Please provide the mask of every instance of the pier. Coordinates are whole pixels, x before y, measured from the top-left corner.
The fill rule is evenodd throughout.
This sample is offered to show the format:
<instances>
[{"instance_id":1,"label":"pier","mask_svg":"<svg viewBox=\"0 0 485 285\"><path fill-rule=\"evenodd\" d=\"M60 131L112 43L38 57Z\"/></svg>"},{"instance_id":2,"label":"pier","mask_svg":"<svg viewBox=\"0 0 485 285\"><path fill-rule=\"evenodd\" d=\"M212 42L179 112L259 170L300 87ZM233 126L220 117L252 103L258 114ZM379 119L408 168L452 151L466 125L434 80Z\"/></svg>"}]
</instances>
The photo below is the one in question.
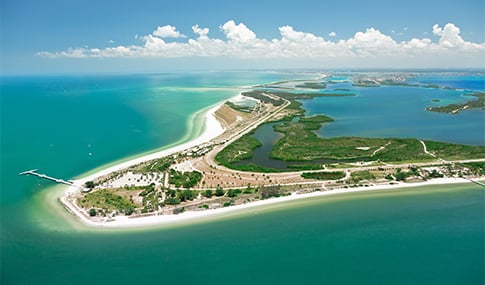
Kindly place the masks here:
<instances>
[{"instance_id":1,"label":"pier","mask_svg":"<svg viewBox=\"0 0 485 285\"><path fill-rule=\"evenodd\" d=\"M19 173L19 175L30 175L39 177L39 178L48 180L53 181L60 184L64 184L70 186L74 186L74 183L70 181L65 180L56 178L43 174L38 173L37 170L39 169L32 169L34 170L30 170Z\"/></svg>"},{"instance_id":2,"label":"pier","mask_svg":"<svg viewBox=\"0 0 485 285\"><path fill-rule=\"evenodd\" d=\"M479 181L468 178L465 178L471 182L481 186L485 187L485 184Z\"/></svg>"}]
</instances>

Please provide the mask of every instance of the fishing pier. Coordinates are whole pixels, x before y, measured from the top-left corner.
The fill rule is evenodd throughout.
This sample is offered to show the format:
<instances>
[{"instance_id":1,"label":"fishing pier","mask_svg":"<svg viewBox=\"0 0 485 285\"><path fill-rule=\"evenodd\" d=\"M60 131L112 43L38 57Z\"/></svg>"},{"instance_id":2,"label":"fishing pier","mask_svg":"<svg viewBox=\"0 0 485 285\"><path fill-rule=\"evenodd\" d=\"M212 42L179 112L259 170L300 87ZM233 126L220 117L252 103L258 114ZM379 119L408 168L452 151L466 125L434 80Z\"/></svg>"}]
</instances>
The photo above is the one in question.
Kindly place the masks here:
<instances>
[{"instance_id":1,"label":"fishing pier","mask_svg":"<svg viewBox=\"0 0 485 285\"><path fill-rule=\"evenodd\" d=\"M30 175L35 176L39 178L48 180L53 181L60 184L64 184L70 186L77 186L71 181L56 178L43 174L37 173L38 169L32 169L34 170L30 170L19 173L19 175Z\"/></svg>"}]
</instances>

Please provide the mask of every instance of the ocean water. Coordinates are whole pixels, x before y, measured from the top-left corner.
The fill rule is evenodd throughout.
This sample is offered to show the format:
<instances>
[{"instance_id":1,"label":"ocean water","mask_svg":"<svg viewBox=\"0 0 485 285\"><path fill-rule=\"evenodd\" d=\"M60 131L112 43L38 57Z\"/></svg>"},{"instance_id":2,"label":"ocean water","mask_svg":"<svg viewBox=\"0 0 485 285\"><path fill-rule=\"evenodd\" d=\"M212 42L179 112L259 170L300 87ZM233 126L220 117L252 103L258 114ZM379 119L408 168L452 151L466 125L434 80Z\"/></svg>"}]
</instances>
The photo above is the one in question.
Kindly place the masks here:
<instances>
[{"instance_id":1,"label":"ocean water","mask_svg":"<svg viewBox=\"0 0 485 285\"><path fill-rule=\"evenodd\" d=\"M18 172L33 168L57 177L68 179L122 159L149 152L193 137L201 128L196 113L202 109L235 96L247 86L263 83L299 78L313 78L314 74L302 74L271 72L207 72L209 73L59 77L3 77L0 83L1 164L0 171L0 258L1 284L132 284L138 282L185 284L269 284L321 283L400 284L483 284L484 190L476 185L445 186L399 191L364 193L293 202L210 219L200 222L136 230L110 230L90 229L80 225L56 201L63 188L32 177L19 177Z\"/></svg>"}]
</instances>

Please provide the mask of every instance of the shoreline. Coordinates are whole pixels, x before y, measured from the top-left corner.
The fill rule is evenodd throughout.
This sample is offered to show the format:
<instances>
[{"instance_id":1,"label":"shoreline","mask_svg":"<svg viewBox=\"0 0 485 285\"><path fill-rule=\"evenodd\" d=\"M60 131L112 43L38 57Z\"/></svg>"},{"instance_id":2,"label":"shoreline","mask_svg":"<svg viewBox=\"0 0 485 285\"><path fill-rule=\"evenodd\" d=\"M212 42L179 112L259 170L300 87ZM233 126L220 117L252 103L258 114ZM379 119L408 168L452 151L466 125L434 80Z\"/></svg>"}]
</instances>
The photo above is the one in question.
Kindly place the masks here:
<instances>
[{"instance_id":1,"label":"shoreline","mask_svg":"<svg viewBox=\"0 0 485 285\"><path fill-rule=\"evenodd\" d=\"M320 197L331 196L341 194L362 193L383 190L395 190L428 186L473 183L469 180L464 178L437 178L423 182L407 183L401 183L392 185L388 184L384 185L364 186L352 188L344 188L300 194L294 192L287 196L256 201L238 205L221 208L196 211L189 211L178 214L164 215L154 215L141 217L117 216L100 222L91 220L82 213L82 209L72 203L68 202L65 196L60 198L61 201L73 215L85 225L92 228L129 229L143 228L149 226L166 226L189 221L201 221L205 218L213 218L222 217L226 214L239 212L248 213L248 210L256 214L255 208L272 205L275 205L287 202Z\"/></svg>"},{"instance_id":2,"label":"shoreline","mask_svg":"<svg viewBox=\"0 0 485 285\"><path fill-rule=\"evenodd\" d=\"M74 185L68 187L64 192L64 196L72 194L75 192L79 191L79 186L83 185L87 182L114 172L125 169L131 166L170 155L207 142L223 134L225 130L215 116L215 112L225 103L222 102L212 106L210 106L192 115L195 118L200 113L202 113L204 120L202 127L198 134L193 139L188 140L192 134L190 133L194 123L194 118L192 118L189 122L189 129L187 134L183 138L179 140L181 143L175 142L173 145L154 152L150 152L146 154L125 160L122 160L118 163L107 164L107 167L97 170L95 169L88 172L86 176L82 176L79 178L71 180Z\"/></svg>"}]
</instances>

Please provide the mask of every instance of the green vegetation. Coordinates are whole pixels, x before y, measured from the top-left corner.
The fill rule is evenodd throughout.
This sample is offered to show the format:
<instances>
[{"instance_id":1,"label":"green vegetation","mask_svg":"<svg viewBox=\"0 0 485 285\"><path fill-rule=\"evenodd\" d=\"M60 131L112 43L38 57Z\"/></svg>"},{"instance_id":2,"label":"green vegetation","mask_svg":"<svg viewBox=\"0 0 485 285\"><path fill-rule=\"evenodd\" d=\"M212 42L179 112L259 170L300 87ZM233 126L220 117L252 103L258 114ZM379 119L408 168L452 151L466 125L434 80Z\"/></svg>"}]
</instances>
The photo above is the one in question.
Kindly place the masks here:
<instances>
[{"instance_id":1,"label":"green vegetation","mask_svg":"<svg viewBox=\"0 0 485 285\"><path fill-rule=\"evenodd\" d=\"M311 161L319 159L334 159L338 160L345 159L352 161L352 159L359 160L368 160L374 150L386 143L386 140L380 139L371 140L363 138L347 138L349 137L340 138L324 139L317 136L314 132L321 127L321 122L329 122L334 120L328 117L322 115L309 118L303 118L298 122L287 122L283 124L274 126L274 130L285 135L277 141L270 154L270 158L291 161ZM370 147L366 150L357 150L356 147Z\"/></svg>"},{"instance_id":2,"label":"green vegetation","mask_svg":"<svg viewBox=\"0 0 485 285\"><path fill-rule=\"evenodd\" d=\"M97 185L92 181L88 181L86 182L85 183L85 187L91 189L92 189Z\"/></svg>"},{"instance_id":3,"label":"green vegetation","mask_svg":"<svg viewBox=\"0 0 485 285\"><path fill-rule=\"evenodd\" d=\"M191 188L195 186L199 183L202 178L202 174L201 173L197 171L187 172L181 172L171 169L170 172L169 179L169 183L174 185L178 188L182 186L185 188Z\"/></svg>"},{"instance_id":4,"label":"green vegetation","mask_svg":"<svg viewBox=\"0 0 485 285\"><path fill-rule=\"evenodd\" d=\"M420 142L416 139L393 139L387 139L389 143L385 148L375 154L372 158L385 162L404 162L425 161L429 161L434 160L434 158L425 153L423 147Z\"/></svg>"},{"instance_id":5,"label":"green vegetation","mask_svg":"<svg viewBox=\"0 0 485 285\"><path fill-rule=\"evenodd\" d=\"M274 92L274 91L270 94L292 101L292 100L301 99L311 99L317 97L340 97L351 96L355 96L355 94L347 93L301 93L281 92Z\"/></svg>"},{"instance_id":6,"label":"green vegetation","mask_svg":"<svg viewBox=\"0 0 485 285\"><path fill-rule=\"evenodd\" d=\"M327 88L325 83L311 82L305 82L302 84L295 85L295 87L300 88L316 89L319 90Z\"/></svg>"},{"instance_id":7,"label":"green vegetation","mask_svg":"<svg viewBox=\"0 0 485 285\"><path fill-rule=\"evenodd\" d=\"M242 193L242 190L238 189L229 189L227 192L227 196L233 198L237 197L238 195Z\"/></svg>"},{"instance_id":8,"label":"green vegetation","mask_svg":"<svg viewBox=\"0 0 485 285\"><path fill-rule=\"evenodd\" d=\"M349 96L355 94L331 94L295 93L279 91L261 91L255 90L246 95L253 97L263 96L267 102L278 101L278 97L291 101L287 109L298 110L293 114L281 120L282 124L273 125L274 130L283 134L283 137L278 140L270 153L270 158L288 161L307 161L311 163L301 165L295 164L288 167L289 169L306 170L316 170L321 169L321 164L313 162L317 160L329 161L336 163L346 163L366 161L376 161L380 163L395 163L432 161L439 157L445 159L459 159L484 158L485 146L472 146L426 141L427 149L436 156L425 153L422 145L417 139L381 138L367 138L351 137L321 138L314 132L321 128L322 124L332 122L333 118L323 115L308 117L303 117L304 110L301 109L301 104L296 99L312 98L318 96ZM254 150L262 144L249 133L227 147L216 156L216 161L225 166L242 171L263 172L280 172L285 170L272 169L253 164L233 165L240 161L252 158ZM474 101L482 107L485 97L485 93L471 94L479 99ZM413 86L410 84L399 82L383 81L387 85ZM375 81L360 81L367 86L375 83ZM297 116L301 116L297 122L290 120Z\"/></svg>"},{"instance_id":9,"label":"green vegetation","mask_svg":"<svg viewBox=\"0 0 485 285\"><path fill-rule=\"evenodd\" d=\"M314 164L300 164L288 165L287 168L290 169L297 171L310 170L318 170L323 169L323 165L318 163Z\"/></svg>"},{"instance_id":10,"label":"green vegetation","mask_svg":"<svg viewBox=\"0 0 485 285\"><path fill-rule=\"evenodd\" d=\"M211 198L213 194L213 191L209 189L204 192L204 196L207 198Z\"/></svg>"},{"instance_id":11,"label":"green vegetation","mask_svg":"<svg viewBox=\"0 0 485 285\"><path fill-rule=\"evenodd\" d=\"M164 202L165 205L177 205L181 203L182 202L191 201L197 197L197 191L189 190L177 190L167 189L166 196L167 194L167 196Z\"/></svg>"},{"instance_id":12,"label":"green vegetation","mask_svg":"<svg viewBox=\"0 0 485 285\"><path fill-rule=\"evenodd\" d=\"M341 179L345 177L345 173L341 171L338 171L334 172L303 172L301 176L306 179L326 180L336 180Z\"/></svg>"},{"instance_id":13,"label":"green vegetation","mask_svg":"<svg viewBox=\"0 0 485 285\"><path fill-rule=\"evenodd\" d=\"M414 87L418 87L421 85L417 84L412 84L402 81L396 81L392 79L387 79L380 81L381 86L382 85L395 86Z\"/></svg>"},{"instance_id":14,"label":"green vegetation","mask_svg":"<svg viewBox=\"0 0 485 285\"><path fill-rule=\"evenodd\" d=\"M177 208L173 209L173 214L176 215L184 212L185 210L185 208L183 207L179 208Z\"/></svg>"},{"instance_id":15,"label":"green vegetation","mask_svg":"<svg viewBox=\"0 0 485 285\"><path fill-rule=\"evenodd\" d=\"M451 104L443 106L435 107L430 107L426 108L426 110L435 112L439 112L452 114L456 114L462 111L467 109L480 108L483 110L485 107L485 93L481 93L470 94L469 96L473 96L477 98L478 99L468 101L464 103L458 104Z\"/></svg>"},{"instance_id":16,"label":"green vegetation","mask_svg":"<svg viewBox=\"0 0 485 285\"><path fill-rule=\"evenodd\" d=\"M264 103L270 103L274 105L275 106L279 106L283 104L284 102L281 98L277 97L264 95L266 93L272 93L270 92L261 91L251 90L253 91L243 92L242 94L243 96L255 98L255 99L259 100Z\"/></svg>"},{"instance_id":17,"label":"green vegetation","mask_svg":"<svg viewBox=\"0 0 485 285\"><path fill-rule=\"evenodd\" d=\"M423 85L420 87L427 88L441 89L450 90L456 90L455 88L443 86L438 85L434 84L426 84L428 85Z\"/></svg>"},{"instance_id":18,"label":"green vegetation","mask_svg":"<svg viewBox=\"0 0 485 285\"><path fill-rule=\"evenodd\" d=\"M252 163L247 163L249 164L233 165L226 166L236 170L252 172L258 172L271 173L282 172L282 170L262 166Z\"/></svg>"},{"instance_id":19,"label":"green vegetation","mask_svg":"<svg viewBox=\"0 0 485 285\"><path fill-rule=\"evenodd\" d=\"M375 175L368 171L364 170L365 171L355 171L351 173L351 176L350 181L354 183L359 183L359 182L364 180L371 181L376 179Z\"/></svg>"},{"instance_id":20,"label":"green vegetation","mask_svg":"<svg viewBox=\"0 0 485 285\"><path fill-rule=\"evenodd\" d=\"M248 113L249 113L253 112L254 108L250 106L241 106L229 101L225 102L225 104L231 108L237 111Z\"/></svg>"},{"instance_id":21,"label":"green vegetation","mask_svg":"<svg viewBox=\"0 0 485 285\"><path fill-rule=\"evenodd\" d=\"M417 167L410 167L409 171L403 171L399 168L397 169L395 174L394 176L397 181L404 181L408 178L414 176L420 176L420 174ZM438 177L443 177L442 175L440 176L435 176Z\"/></svg>"},{"instance_id":22,"label":"green vegetation","mask_svg":"<svg viewBox=\"0 0 485 285\"><path fill-rule=\"evenodd\" d=\"M351 96L355 96L355 94L349 93L296 93L279 91L263 90L251 90L253 91L244 92L242 95L260 100L265 103L270 103L276 106L280 106L285 102L281 98L288 100L292 102L298 99L310 99L316 97L336 97Z\"/></svg>"},{"instance_id":23,"label":"green vegetation","mask_svg":"<svg viewBox=\"0 0 485 285\"><path fill-rule=\"evenodd\" d=\"M317 136L313 131L319 129L321 124L317 122L330 122L332 118L316 116L318 117L302 118L297 122L286 122L283 124L274 126L274 130L282 133L285 135L278 140L270 154L270 158L291 161L313 161L319 159L323 159L336 160L342 162L368 161L372 160L386 162L399 162L430 161L436 159L425 153L421 144L418 139L400 139L392 138L386 139L374 138L342 137L325 139ZM427 149L438 157L450 159L484 158L485 147L481 146L471 146L437 142L430 141L426 141Z\"/></svg>"},{"instance_id":24,"label":"green vegetation","mask_svg":"<svg viewBox=\"0 0 485 285\"><path fill-rule=\"evenodd\" d=\"M481 176L485 175L485 162L470 162L468 163L460 163L459 166L465 167L469 169L474 175Z\"/></svg>"},{"instance_id":25,"label":"green vegetation","mask_svg":"<svg viewBox=\"0 0 485 285\"><path fill-rule=\"evenodd\" d=\"M333 118L323 115L313 115L315 116L307 117L301 117L299 120L300 123L305 123L308 130L309 129L311 128L307 127L311 125L309 124L319 124L329 122L333 122L334 120ZM318 129L322 126L320 125L316 125L311 129Z\"/></svg>"},{"instance_id":26,"label":"green vegetation","mask_svg":"<svg viewBox=\"0 0 485 285\"><path fill-rule=\"evenodd\" d=\"M145 163L137 166L132 170L135 172L141 173L156 172L166 172L175 161L173 157L171 156L167 156L169 157L165 157L148 162L150 163Z\"/></svg>"},{"instance_id":27,"label":"green vegetation","mask_svg":"<svg viewBox=\"0 0 485 285\"><path fill-rule=\"evenodd\" d=\"M96 209L92 208L89 210L89 216L92 217L96 216L97 212Z\"/></svg>"},{"instance_id":28,"label":"green vegetation","mask_svg":"<svg viewBox=\"0 0 485 285\"><path fill-rule=\"evenodd\" d=\"M219 186L216 190L215 194L217 197L221 197L225 195L225 191L220 187Z\"/></svg>"},{"instance_id":29,"label":"green vegetation","mask_svg":"<svg viewBox=\"0 0 485 285\"><path fill-rule=\"evenodd\" d=\"M261 142L255 138L251 136L254 133L250 133L241 137L230 145L225 148L220 152L216 155L215 160L221 164L227 167L232 167L231 165L236 162L247 159L250 159L253 155L253 151L258 147L262 146Z\"/></svg>"},{"instance_id":30,"label":"green vegetation","mask_svg":"<svg viewBox=\"0 0 485 285\"><path fill-rule=\"evenodd\" d=\"M132 213L135 206L133 202L129 200L106 189L102 189L97 191L86 194L84 197L78 200L79 205L84 208L93 208L102 209L106 211L117 211L122 212L128 215Z\"/></svg>"},{"instance_id":31,"label":"green vegetation","mask_svg":"<svg viewBox=\"0 0 485 285\"><path fill-rule=\"evenodd\" d=\"M444 143L443 142L427 141L426 139L425 143L429 152L434 153L438 157L450 160L458 160L480 158L485 158L485 146L473 146L456 144Z\"/></svg>"},{"instance_id":32,"label":"green vegetation","mask_svg":"<svg viewBox=\"0 0 485 285\"><path fill-rule=\"evenodd\" d=\"M273 197L280 197L282 194L281 188L280 186L272 185L270 186L265 186L261 188L261 191L262 199L267 199Z\"/></svg>"}]
</instances>

